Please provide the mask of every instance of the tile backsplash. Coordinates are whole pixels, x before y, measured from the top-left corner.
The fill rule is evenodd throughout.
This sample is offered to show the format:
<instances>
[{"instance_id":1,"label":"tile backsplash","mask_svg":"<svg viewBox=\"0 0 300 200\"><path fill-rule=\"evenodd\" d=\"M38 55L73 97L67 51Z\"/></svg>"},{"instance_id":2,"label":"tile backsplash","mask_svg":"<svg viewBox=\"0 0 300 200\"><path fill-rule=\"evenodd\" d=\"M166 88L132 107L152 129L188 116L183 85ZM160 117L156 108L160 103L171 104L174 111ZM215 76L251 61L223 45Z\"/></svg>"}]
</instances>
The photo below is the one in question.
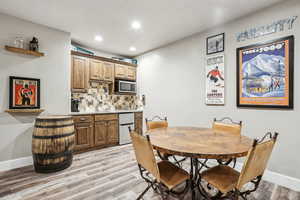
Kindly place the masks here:
<instances>
[{"instance_id":1,"label":"tile backsplash","mask_svg":"<svg viewBox=\"0 0 300 200\"><path fill-rule=\"evenodd\" d=\"M93 88L89 89L87 93L72 93L72 99L77 99L80 101L79 104L79 111L82 112L91 112L104 111L125 110L130 110L141 109L143 108L143 104L141 99L139 96L131 95L110 95L108 91L109 91L109 87L107 84L103 83L97 83L92 85Z\"/></svg>"}]
</instances>

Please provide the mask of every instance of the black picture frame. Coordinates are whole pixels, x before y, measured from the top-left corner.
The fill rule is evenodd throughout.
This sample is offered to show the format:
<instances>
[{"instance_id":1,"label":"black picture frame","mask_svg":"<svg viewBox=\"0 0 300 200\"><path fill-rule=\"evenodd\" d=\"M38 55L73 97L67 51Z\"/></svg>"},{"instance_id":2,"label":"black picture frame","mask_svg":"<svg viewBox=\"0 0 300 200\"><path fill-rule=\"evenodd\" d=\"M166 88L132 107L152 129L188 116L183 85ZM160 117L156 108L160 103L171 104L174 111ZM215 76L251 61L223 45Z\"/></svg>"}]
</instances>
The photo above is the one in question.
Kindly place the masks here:
<instances>
[{"instance_id":1,"label":"black picture frame","mask_svg":"<svg viewBox=\"0 0 300 200\"><path fill-rule=\"evenodd\" d=\"M9 76L9 109L40 109L40 79L23 77ZM36 89L35 93L36 97L35 100L34 105L30 106L29 105L20 105L16 106L15 101L16 100L15 93L15 80L24 81L29 82L27 81L36 82ZM28 104L27 102L29 101L26 101L27 104Z\"/></svg>"},{"instance_id":2,"label":"black picture frame","mask_svg":"<svg viewBox=\"0 0 300 200\"><path fill-rule=\"evenodd\" d=\"M293 109L294 107L294 37L293 35L285 37L265 42L255 44L243 47L237 48L236 53L237 70L236 79L236 99L237 107L246 108L264 108L285 109ZM283 42L285 42L288 41L288 51L288 55L289 56L285 55L285 59L288 59L288 65L289 66L285 66L285 70L288 67L288 73L285 73L285 76L288 75L288 81L285 81L285 83L288 82L288 101L287 99L288 104L286 105L263 104L247 104L241 103L241 88L243 87L241 81L241 56L241 51L248 49L260 48L268 46L272 44Z\"/></svg>"},{"instance_id":3,"label":"black picture frame","mask_svg":"<svg viewBox=\"0 0 300 200\"><path fill-rule=\"evenodd\" d=\"M206 42L206 53L207 55L211 55L217 53L224 52L225 48L225 33L221 33L221 34L214 35L209 37L207 37ZM213 40L218 38L219 37L221 36L222 38L222 47L219 51L216 46L216 50L214 51L212 51L208 48L210 48L212 42L214 42Z\"/></svg>"}]
</instances>

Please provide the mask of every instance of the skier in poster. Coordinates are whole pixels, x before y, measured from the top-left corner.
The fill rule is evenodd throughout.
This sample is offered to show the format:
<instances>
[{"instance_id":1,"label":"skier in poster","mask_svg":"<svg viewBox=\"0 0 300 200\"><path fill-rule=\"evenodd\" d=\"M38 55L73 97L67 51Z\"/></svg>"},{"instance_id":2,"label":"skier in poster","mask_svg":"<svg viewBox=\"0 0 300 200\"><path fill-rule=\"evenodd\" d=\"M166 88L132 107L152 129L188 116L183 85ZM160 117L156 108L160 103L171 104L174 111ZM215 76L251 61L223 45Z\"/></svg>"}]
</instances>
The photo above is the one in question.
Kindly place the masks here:
<instances>
[{"instance_id":1,"label":"skier in poster","mask_svg":"<svg viewBox=\"0 0 300 200\"><path fill-rule=\"evenodd\" d=\"M274 87L275 91L276 89L280 89L280 78L276 78L278 79L275 79Z\"/></svg>"},{"instance_id":2,"label":"skier in poster","mask_svg":"<svg viewBox=\"0 0 300 200\"><path fill-rule=\"evenodd\" d=\"M209 79L215 83L217 83L220 77L221 80L225 80L224 79L221 74L218 68L218 66L216 66L215 69L211 70L207 75L207 78L211 78Z\"/></svg>"}]
</instances>

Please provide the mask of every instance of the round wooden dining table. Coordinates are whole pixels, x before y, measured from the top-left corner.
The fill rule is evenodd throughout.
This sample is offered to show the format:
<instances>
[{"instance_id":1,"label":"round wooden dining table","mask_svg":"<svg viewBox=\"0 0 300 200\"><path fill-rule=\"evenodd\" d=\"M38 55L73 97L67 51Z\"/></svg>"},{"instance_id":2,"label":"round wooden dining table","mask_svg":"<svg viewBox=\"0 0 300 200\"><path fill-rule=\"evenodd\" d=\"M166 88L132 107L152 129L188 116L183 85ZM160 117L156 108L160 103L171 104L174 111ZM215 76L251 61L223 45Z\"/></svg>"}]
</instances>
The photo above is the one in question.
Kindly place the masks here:
<instances>
[{"instance_id":1,"label":"round wooden dining table","mask_svg":"<svg viewBox=\"0 0 300 200\"><path fill-rule=\"evenodd\" d=\"M153 148L161 152L176 155L187 157L201 158L206 159L225 159L242 157L246 156L253 143L253 140L245 136L233 134L229 132L217 132L212 129L207 128L189 127L171 127L167 128L153 129L148 131Z\"/></svg>"},{"instance_id":2,"label":"round wooden dining table","mask_svg":"<svg viewBox=\"0 0 300 200\"><path fill-rule=\"evenodd\" d=\"M238 135L228 132L217 132L209 128L187 127L169 127L167 128L162 128L149 130L147 133L150 137L151 144L153 145L153 148L160 152L172 155L176 155L191 158L191 168L190 173L191 179L192 199L195 199L195 188L199 188L197 186L201 170L204 165L199 159L205 159L205 164L208 159L232 159L246 156L253 144L253 140L252 139L242 135Z\"/></svg>"}]
</instances>

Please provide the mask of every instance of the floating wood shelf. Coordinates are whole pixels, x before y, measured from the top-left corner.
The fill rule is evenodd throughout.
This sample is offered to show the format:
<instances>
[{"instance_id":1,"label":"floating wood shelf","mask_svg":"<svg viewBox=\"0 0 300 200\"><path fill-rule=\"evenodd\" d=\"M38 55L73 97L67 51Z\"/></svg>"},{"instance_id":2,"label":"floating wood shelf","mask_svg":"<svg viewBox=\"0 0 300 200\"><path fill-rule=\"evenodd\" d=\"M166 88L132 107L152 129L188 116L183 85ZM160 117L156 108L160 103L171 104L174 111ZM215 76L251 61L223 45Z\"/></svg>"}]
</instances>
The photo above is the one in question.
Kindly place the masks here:
<instances>
[{"instance_id":1,"label":"floating wood shelf","mask_svg":"<svg viewBox=\"0 0 300 200\"><path fill-rule=\"evenodd\" d=\"M8 51L15 53L23 54L28 55L39 57L45 56L44 55L44 53L33 51L20 48L13 47L11 46L7 46L6 44L5 49Z\"/></svg>"},{"instance_id":2,"label":"floating wood shelf","mask_svg":"<svg viewBox=\"0 0 300 200\"><path fill-rule=\"evenodd\" d=\"M44 109L9 109L4 112L11 113L40 113L44 111Z\"/></svg>"}]
</instances>

